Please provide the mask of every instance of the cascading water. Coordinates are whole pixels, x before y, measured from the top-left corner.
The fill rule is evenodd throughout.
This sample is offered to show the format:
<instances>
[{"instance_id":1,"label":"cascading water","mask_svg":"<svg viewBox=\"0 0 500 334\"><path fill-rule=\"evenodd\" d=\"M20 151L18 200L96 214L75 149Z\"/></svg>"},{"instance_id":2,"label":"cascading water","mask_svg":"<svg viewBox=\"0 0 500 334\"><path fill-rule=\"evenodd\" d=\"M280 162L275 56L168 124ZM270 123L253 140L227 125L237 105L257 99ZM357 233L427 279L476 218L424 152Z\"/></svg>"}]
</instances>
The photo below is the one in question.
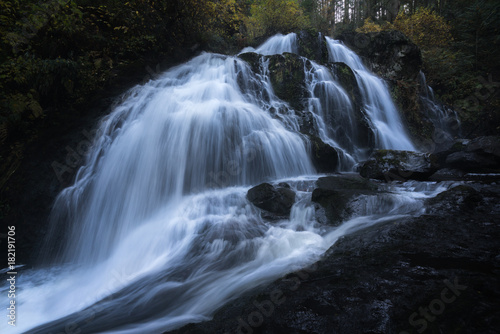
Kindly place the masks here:
<instances>
[{"instance_id":1,"label":"cascading water","mask_svg":"<svg viewBox=\"0 0 500 334\"><path fill-rule=\"evenodd\" d=\"M306 77L307 87L311 95L308 101L308 109L313 116L316 124L319 136L321 140L338 150L340 159L339 170L350 171L357 162L367 158L366 151L367 147L360 143L356 140L360 131L352 103L349 97L345 91L334 79L329 70L325 67L312 62L310 62L311 68L306 70Z\"/></svg>"},{"instance_id":2,"label":"cascading water","mask_svg":"<svg viewBox=\"0 0 500 334\"><path fill-rule=\"evenodd\" d=\"M206 53L181 66L170 71L161 78L135 90L127 100L114 111L101 127L102 136L98 141L85 170L81 172L74 186L65 190L56 203L57 214L66 217L71 214L74 228L63 252L64 260L90 263L108 257L117 244L134 229L167 203L174 203L184 195L216 187L254 184L260 181L310 173L314 172L301 137L295 133L286 130L282 123L272 118L266 110L261 109L253 98L241 91L237 83L238 76L242 76L244 82L255 80L246 64L239 59ZM97 245L88 250L88 239Z\"/></svg>"},{"instance_id":3,"label":"cascading water","mask_svg":"<svg viewBox=\"0 0 500 334\"><path fill-rule=\"evenodd\" d=\"M297 132L298 126L293 110L271 117L270 109L287 106L276 98L264 72L254 75L247 64L238 58L205 53L184 64L170 70L159 78L129 92L125 100L102 122L85 165L79 172L75 183L60 194L54 206L51 236L48 241L44 267L21 272L17 282L21 290L17 297L18 319L16 328L0 322L1 333L59 333L70 328L81 333L160 333L186 324L209 319L219 307L245 292L314 262L342 235L401 215L420 214L423 210L422 198L429 197L444 189L442 185L434 185L422 192L412 192L413 184L401 185L381 195L360 197L354 217L337 228L316 223L310 198L317 176L307 176L315 173L306 149L306 140ZM289 218L272 224L262 219L259 211L245 197L248 187L262 181L277 183L287 181L298 195ZM345 125L350 123L349 104L338 107L344 97L330 75L320 76L322 68L314 64L310 82L312 109L319 90L337 97L321 107L323 114L315 110L319 123L327 124L324 118L332 107ZM401 145L392 144L393 137L404 135L394 115L377 115L375 100L367 112L378 131L381 145L411 149L412 144L404 137L399 138ZM256 51L268 54L295 50L294 34L274 37ZM336 129L321 124L324 139L344 148L354 161L358 157L355 143L343 142L336 136ZM358 68L360 80L375 82ZM395 134L384 133L396 123ZM6 293L7 286L2 286L0 293Z\"/></svg>"},{"instance_id":4,"label":"cascading water","mask_svg":"<svg viewBox=\"0 0 500 334\"><path fill-rule=\"evenodd\" d=\"M297 41L297 37L295 33L291 33L286 35L278 34L270 38L264 43L256 49L251 47L247 47L242 50L241 53L250 52L254 52L263 55L267 55L280 54L285 52L294 53L298 53Z\"/></svg>"},{"instance_id":5,"label":"cascading water","mask_svg":"<svg viewBox=\"0 0 500 334\"><path fill-rule=\"evenodd\" d=\"M461 131L460 126L460 121L457 112L449 108L448 108L436 101L433 90L430 86L427 85L426 79L424 73L420 70L419 77L419 82L421 94L420 97L428 118L430 119L434 126L435 130L434 137L434 141L438 143L450 142L457 136L459 136Z\"/></svg>"},{"instance_id":6,"label":"cascading water","mask_svg":"<svg viewBox=\"0 0 500 334\"><path fill-rule=\"evenodd\" d=\"M386 85L382 80L368 71L359 57L339 41L326 37L329 54L329 60L333 62L342 62L346 64L355 72L358 84L360 88L365 105L364 110L375 132L376 144L377 148L415 151L415 148L406 131Z\"/></svg>"}]
</instances>

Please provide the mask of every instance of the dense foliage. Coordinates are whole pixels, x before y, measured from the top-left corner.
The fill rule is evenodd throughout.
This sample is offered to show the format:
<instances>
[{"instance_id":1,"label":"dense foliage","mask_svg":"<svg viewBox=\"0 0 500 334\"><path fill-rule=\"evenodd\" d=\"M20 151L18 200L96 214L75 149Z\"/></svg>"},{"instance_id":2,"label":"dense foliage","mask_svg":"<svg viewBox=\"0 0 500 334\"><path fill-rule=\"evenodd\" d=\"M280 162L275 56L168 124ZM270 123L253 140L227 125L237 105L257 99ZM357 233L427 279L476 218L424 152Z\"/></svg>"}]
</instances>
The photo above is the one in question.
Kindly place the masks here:
<instances>
[{"instance_id":1,"label":"dense foliage","mask_svg":"<svg viewBox=\"0 0 500 334\"><path fill-rule=\"evenodd\" d=\"M249 36L253 38L261 36L269 36L280 32L282 33L286 33L305 28L307 25L307 20L297 0L256 0L251 6L250 15L245 23L248 29Z\"/></svg>"},{"instance_id":2,"label":"dense foliage","mask_svg":"<svg viewBox=\"0 0 500 334\"><path fill-rule=\"evenodd\" d=\"M466 128L466 135L495 134L500 130L500 97L499 90L500 84L496 82L500 76L500 59L497 55L500 43L500 28L496 23L500 17L500 3L492 0L482 0L478 1L459 1L439 7L418 7L413 11L403 8L393 23L383 20L373 21L368 18L358 32L375 32L383 30L397 29L403 32L421 48L424 60L424 69L430 85L435 89L438 97L459 112Z\"/></svg>"},{"instance_id":3,"label":"dense foliage","mask_svg":"<svg viewBox=\"0 0 500 334\"><path fill-rule=\"evenodd\" d=\"M176 60L184 59L186 50L200 44L208 44L214 39L226 39L237 38L241 22L241 4L235 0L175 0L171 1L133 0L127 2L103 1L99 4L86 0L51 0L42 2L25 0L0 1L0 156L2 160L1 175L9 174L10 167L22 154L22 145L35 138L39 128L45 125L79 118L78 111L89 99L123 73L136 69L146 75L145 64L149 62L154 64L165 58Z\"/></svg>"}]
</instances>

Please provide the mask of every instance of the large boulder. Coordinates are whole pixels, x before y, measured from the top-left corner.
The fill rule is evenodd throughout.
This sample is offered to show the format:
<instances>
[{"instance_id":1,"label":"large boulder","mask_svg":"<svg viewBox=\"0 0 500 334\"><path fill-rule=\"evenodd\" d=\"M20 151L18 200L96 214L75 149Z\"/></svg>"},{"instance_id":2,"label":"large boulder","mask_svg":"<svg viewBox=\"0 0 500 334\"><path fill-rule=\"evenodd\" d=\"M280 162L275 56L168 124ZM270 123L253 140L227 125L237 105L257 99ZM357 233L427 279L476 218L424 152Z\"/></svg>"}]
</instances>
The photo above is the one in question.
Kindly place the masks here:
<instances>
[{"instance_id":1,"label":"large boulder","mask_svg":"<svg viewBox=\"0 0 500 334\"><path fill-rule=\"evenodd\" d=\"M260 59L262 56L254 52L247 52L245 53L239 54L238 57L243 60L249 64L253 72L258 73L260 72Z\"/></svg>"},{"instance_id":2,"label":"large boulder","mask_svg":"<svg viewBox=\"0 0 500 334\"><path fill-rule=\"evenodd\" d=\"M376 192L378 187L373 182L354 175L338 175L319 178L316 183L317 187L313 190L311 199L315 204L317 220L321 223L337 226L350 217L352 213L352 208L348 205L358 196L372 194Z\"/></svg>"},{"instance_id":3,"label":"large boulder","mask_svg":"<svg viewBox=\"0 0 500 334\"><path fill-rule=\"evenodd\" d=\"M446 165L450 167L457 168L462 170L471 171L481 171L485 168L492 168L496 166L497 162L493 159L489 157L484 156L475 152L467 152L460 151L451 154L447 156L446 161Z\"/></svg>"},{"instance_id":4,"label":"large boulder","mask_svg":"<svg viewBox=\"0 0 500 334\"><path fill-rule=\"evenodd\" d=\"M365 162L360 168L360 173L363 177L388 181L397 180L401 181L410 179L419 180L426 180L438 170L437 159L431 154L406 151L386 150L377 150L368 161Z\"/></svg>"},{"instance_id":5,"label":"large boulder","mask_svg":"<svg viewBox=\"0 0 500 334\"><path fill-rule=\"evenodd\" d=\"M484 156L489 156L493 158L500 158L500 136L486 136L482 137L478 137L472 140L467 144L466 149L467 152L475 152Z\"/></svg>"},{"instance_id":6,"label":"large boulder","mask_svg":"<svg viewBox=\"0 0 500 334\"><path fill-rule=\"evenodd\" d=\"M427 201L428 206L427 213L432 214L439 214L443 212L453 213L462 212L469 212L477 207L483 200L483 195L471 186L461 185L452 188L439 194L435 197L431 198Z\"/></svg>"},{"instance_id":7,"label":"large boulder","mask_svg":"<svg viewBox=\"0 0 500 334\"><path fill-rule=\"evenodd\" d=\"M335 148L325 143L319 138L313 135L309 136L311 144L311 159L315 168L317 172L322 173L329 173L334 172L338 170L339 160L339 154Z\"/></svg>"},{"instance_id":8,"label":"large boulder","mask_svg":"<svg viewBox=\"0 0 500 334\"><path fill-rule=\"evenodd\" d=\"M250 189L247 193L247 199L257 207L270 213L270 215L265 213L263 217L274 219L284 218L289 217L292 207L295 202L295 192L290 189L287 184L280 184L277 188L268 183L263 183Z\"/></svg>"},{"instance_id":9,"label":"large boulder","mask_svg":"<svg viewBox=\"0 0 500 334\"><path fill-rule=\"evenodd\" d=\"M500 136L485 136L469 140L459 139L443 151L437 153L440 163L446 167L460 170L468 172L487 172L497 172L500 168Z\"/></svg>"}]
</instances>

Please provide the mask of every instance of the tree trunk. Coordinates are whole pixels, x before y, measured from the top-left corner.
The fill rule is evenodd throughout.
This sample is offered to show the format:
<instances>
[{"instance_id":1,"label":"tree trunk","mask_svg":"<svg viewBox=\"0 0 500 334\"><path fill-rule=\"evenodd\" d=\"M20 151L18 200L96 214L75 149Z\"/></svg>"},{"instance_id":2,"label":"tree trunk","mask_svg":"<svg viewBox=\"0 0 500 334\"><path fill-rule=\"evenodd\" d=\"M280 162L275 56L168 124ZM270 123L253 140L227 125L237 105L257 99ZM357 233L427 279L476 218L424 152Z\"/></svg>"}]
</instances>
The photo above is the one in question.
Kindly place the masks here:
<instances>
[{"instance_id":1,"label":"tree trunk","mask_svg":"<svg viewBox=\"0 0 500 334\"><path fill-rule=\"evenodd\" d=\"M349 23L349 0L344 0L344 23Z\"/></svg>"},{"instance_id":2,"label":"tree trunk","mask_svg":"<svg viewBox=\"0 0 500 334\"><path fill-rule=\"evenodd\" d=\"M398 0L391 0L390 2L389 0L387 11L387 20L392 23L393 23L398 14L400 7L400 1Z\"/></svg>"}]
</instances>

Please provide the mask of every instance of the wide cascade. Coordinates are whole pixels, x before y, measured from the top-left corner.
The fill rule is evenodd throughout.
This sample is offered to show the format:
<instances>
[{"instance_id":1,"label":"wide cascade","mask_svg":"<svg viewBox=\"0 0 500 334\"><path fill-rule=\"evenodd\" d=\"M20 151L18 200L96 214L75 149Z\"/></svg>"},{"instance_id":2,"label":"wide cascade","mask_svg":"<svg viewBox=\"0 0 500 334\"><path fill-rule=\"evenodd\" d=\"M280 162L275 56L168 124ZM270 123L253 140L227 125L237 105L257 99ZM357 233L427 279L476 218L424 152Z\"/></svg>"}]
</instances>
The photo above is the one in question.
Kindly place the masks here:
<instances>
[{"instance_id":1,"label":"wide cascade","mask_svg":"<svg viewBox=\"0 0 500 334\"><path fill-rule=\"evenodd\" d=\"M310 196L318 177L311 161L307 137L299 132L299 118L295 111L275 96L266 73L265 56L261 60L261 73L254 73L249 65L237 57L205 53L166 72L161 77L129 91L121 102L100 124L91 151L74 184L59 195L54 206L51 225L41 268L22 271L17 283L24 288L15 302L20 311L18 326L8 328L5 321L0 324L1 333L63 333L69 325L83 333L158 333L180 327L185 324L209 319L219 307L246 292L314 262L342 235L396 217L423 212L422 199L444 189L437 185L412 193L406 189L416 189L414 184L402 185L376 196L364 196L358 204L359 209L353 217L337 227L318 223ZM367 152L348 132L359 131L352 119L350 100L325 67L313 63L306 83L310 92L309 111L315 115L318 131L325 142L342 149L347 166L352 166ZM333 40L328 39L332 60L345 62L355 70L366 101L366 114L376 135L378 148L413 149L382 81L368 72L353 53ZM246 193L251 186L265 181L276 184L286 181L297 195L289 218L272 223L262 218L260 211L247 200ZM275 36L253 51L268 55L285 52L297 52L296 35ZM335 98L326 102L325 95ZM338 115L330 120L326 115Z\"/></svg>"}]
</instances>

